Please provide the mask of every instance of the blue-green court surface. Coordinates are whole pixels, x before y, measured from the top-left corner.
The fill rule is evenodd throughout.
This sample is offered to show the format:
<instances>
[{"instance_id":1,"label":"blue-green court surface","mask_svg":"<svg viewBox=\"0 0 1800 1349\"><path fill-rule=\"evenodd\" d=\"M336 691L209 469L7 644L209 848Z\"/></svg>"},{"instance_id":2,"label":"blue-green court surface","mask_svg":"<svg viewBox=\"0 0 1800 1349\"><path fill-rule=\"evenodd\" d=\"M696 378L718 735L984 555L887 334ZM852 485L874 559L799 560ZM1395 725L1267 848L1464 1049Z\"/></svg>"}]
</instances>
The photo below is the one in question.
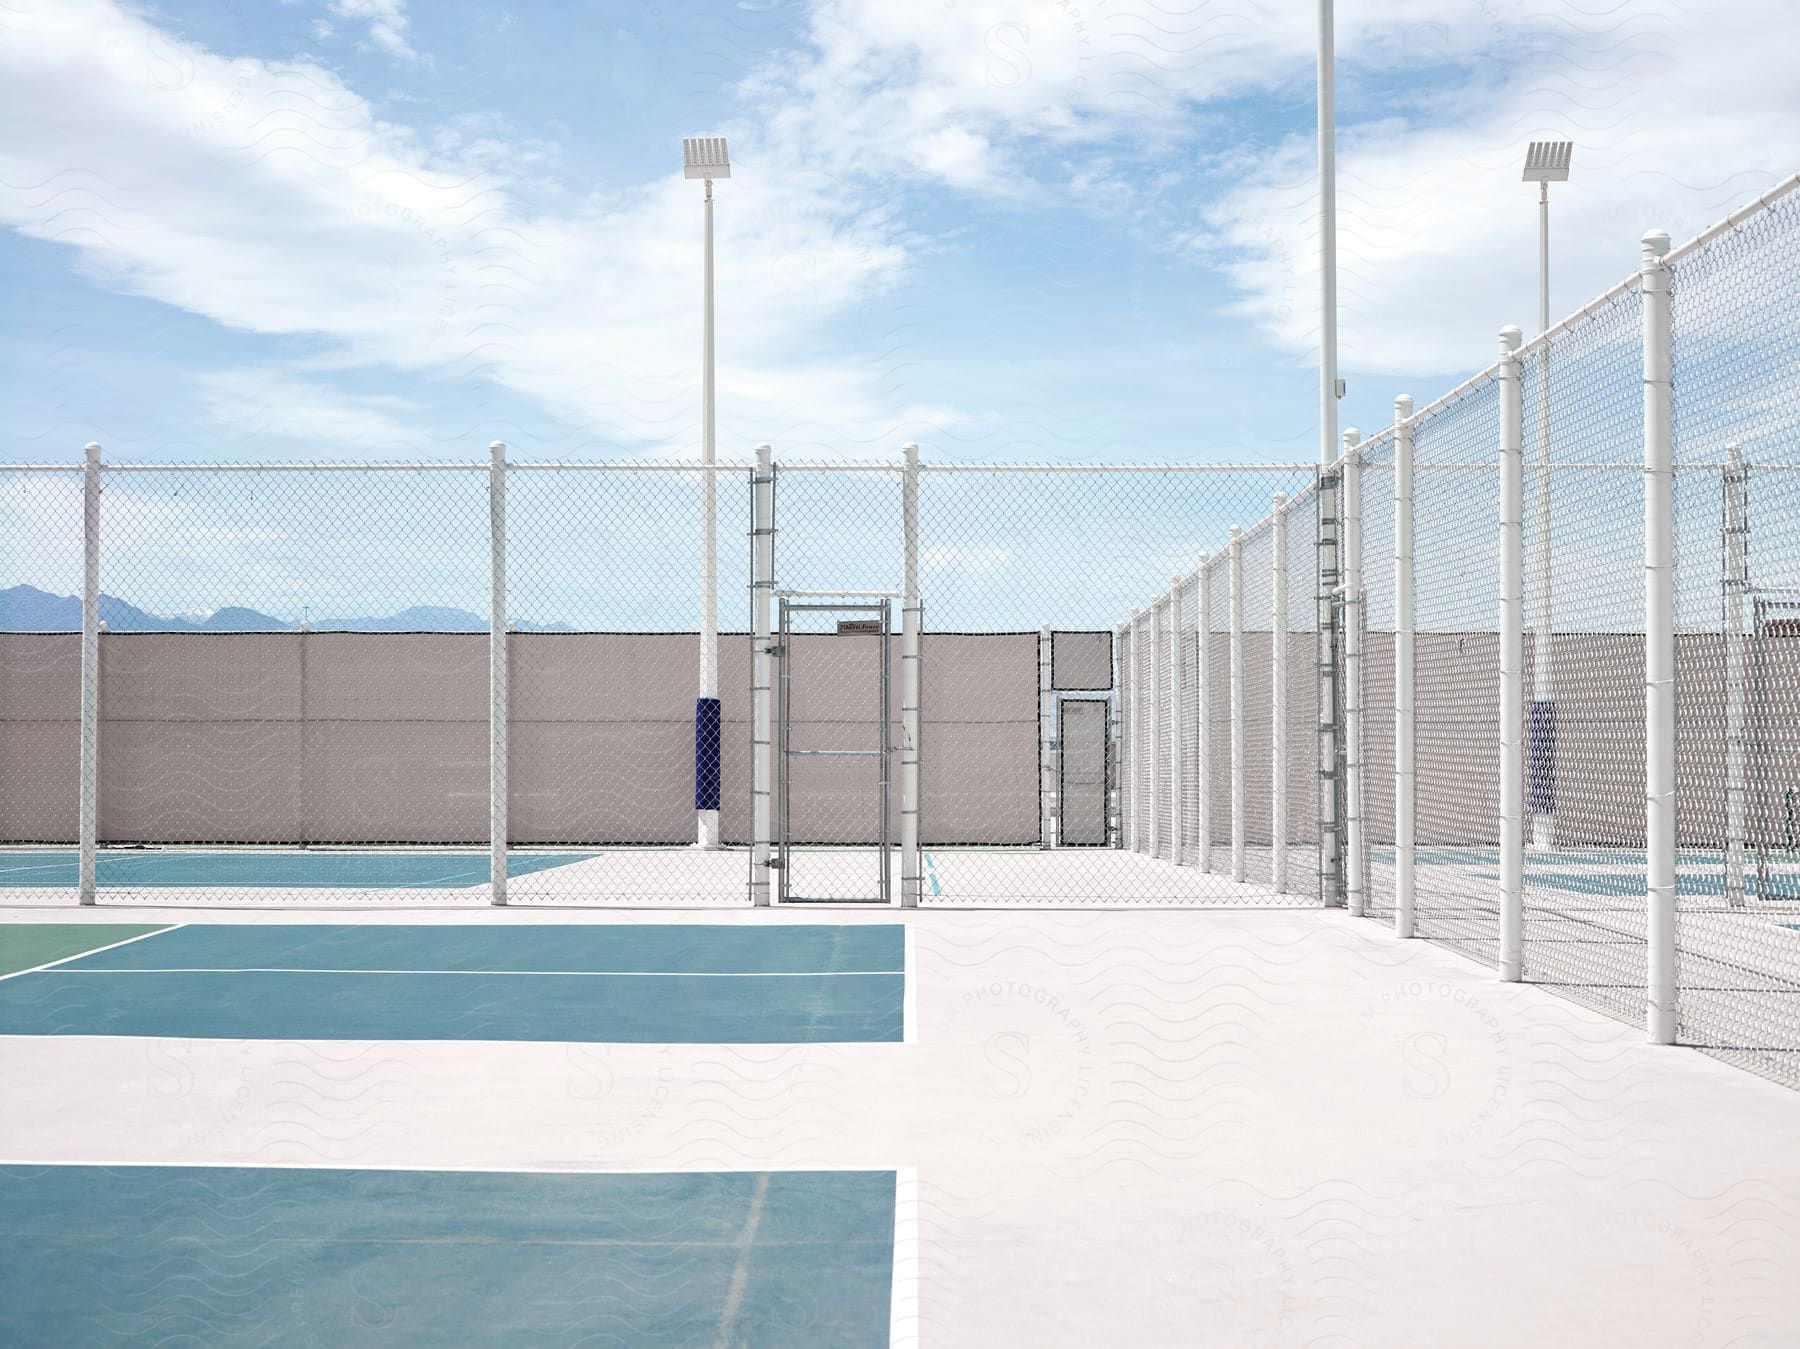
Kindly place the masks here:
<instances>
[{"instance_id":1,"label":"blue-green court surface","mask_svg":"<svg viewBox=\"0 0 1800 1349\"><path fill-rule=\"evenodd\" d=\"M889 1340L894 1274L896 1175L892 1172L600 1174L184 1167L0 1166L0 1344L443 1345L885 1345Z\"/></svg>"},{"instance_id":2,"label":"blue-green court surface","mask_svg":"<svg viewBox=\"0 0 1800 1349\"><path fill-rule=\"evenodd\" d=\"M217 888L303 889L461 889L487 886L491 877L489 852L439 850L400 852L379 850L102 848L96 854L96 882L99 888L192 889ZM79 854L73 850L25 849L0 851L0 887L73 889L79 882ZM599 854L515 852L507 857L507 876L521 877L586 860Z\"/></svg>"},{"instance_id":3,"label":"blue-green court surface","mask_svg":"<svg viewBox=\"0 0 1800 1349\"><path fill-rule=\"evenodd\" d=\"M0 1034L308 1040L450 1040L675 1043L899 1042L905 1039L906 944L904 926L889 924L606 924L509 926L490 924L176 925L123 941L97 928L94 950L0 979Z\"/></svg>"}]
</instances>

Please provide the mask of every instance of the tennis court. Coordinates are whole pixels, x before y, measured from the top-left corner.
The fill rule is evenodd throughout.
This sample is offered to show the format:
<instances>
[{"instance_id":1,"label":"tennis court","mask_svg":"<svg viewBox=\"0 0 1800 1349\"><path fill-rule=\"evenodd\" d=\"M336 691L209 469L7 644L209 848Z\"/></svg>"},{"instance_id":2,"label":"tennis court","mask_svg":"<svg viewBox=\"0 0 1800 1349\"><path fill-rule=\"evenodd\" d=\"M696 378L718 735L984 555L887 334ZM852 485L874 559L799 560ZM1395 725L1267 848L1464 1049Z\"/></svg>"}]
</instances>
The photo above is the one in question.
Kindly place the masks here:
<instances>
[{"instance_id":1,"label":"tennis court","mask_svg":"<svg viewBox=\"0 0 1800 1349\"><path fill-rule=\"evenodd\" d=\"M887 1339L891 1314L896 1176L891 1172L583 1174L206 1167L1 1167L0 1342L38 1343L50 1327L63 1344L171 1343L389 1345L586 1342L597 1325L625 1326L635 1347L760 1343L873 1344Z\"/></svg>"},{"instance_id":2,"label":"tennis court","mask_svg":"<svg viewBox=\"0 0 1800 1349\"><path fill-rule=\"evenodd\" d=\"M7 969L64 959L87 974L38 971L0 980L0 1007L36 986L101 989L120 1021L74 1034L0 1032L0 1339L49 1342L709 1344L1279 1344L1756 1343L1759 1332L1800 1323L1799 1293L1778 1272L1800 1239L1790 1195L1800 1163L1768 1142L1800 1128L1800 1097L1700 1055L1645 1044L1640 1030L1343 914L1262 909L1196 911L656 914L540 909L339 914L240 910L185 927L122 905L105 913L0 914ZM640 978L587 977L581 986L632 985L638 1026L660 1018L671 1038L581 1040L598 1017L536 1001L542 969L683 969L738 988L811 952L806 969L903 968L914 1012L907 1036L675 1043L732 1028L655 1007L674 993ZM411 974L376 974L403 954L453 990L471 968L493 970L532 1015L531 1038L450 1038L480 1028L460 1001L419 1039ZM362 1039L309 1038L316 1009L284 1002L301 969L351 966L387 1004L357 1004ZM140 989L174 979L214 1017L194 1034L154 1033ZM1472 1335L1467 1308L1500 1267L1511 1294ZM274 974L230 974L251 959ZM787 989L763 992L791 1016ZM1661 1262L1653 1288L1635 1272Z\"/></svg>"},{"instance_id":3,"label":"tennis court","mask_svg":"<svg viewBox=\"0 0 1800 1349\"><path fill-rule=\"evenodd\" d=\"M0 977L0 1034L153 1036L281 1040L479 1040L635 1043L764 1043L899 1042L905 1038L905 929L898 925L769 927L639 926L605 929L588 926L192 925L153 928L90 925L25 940L34 951L88 937L82 949Z\"/></svg>"}]
</instances>

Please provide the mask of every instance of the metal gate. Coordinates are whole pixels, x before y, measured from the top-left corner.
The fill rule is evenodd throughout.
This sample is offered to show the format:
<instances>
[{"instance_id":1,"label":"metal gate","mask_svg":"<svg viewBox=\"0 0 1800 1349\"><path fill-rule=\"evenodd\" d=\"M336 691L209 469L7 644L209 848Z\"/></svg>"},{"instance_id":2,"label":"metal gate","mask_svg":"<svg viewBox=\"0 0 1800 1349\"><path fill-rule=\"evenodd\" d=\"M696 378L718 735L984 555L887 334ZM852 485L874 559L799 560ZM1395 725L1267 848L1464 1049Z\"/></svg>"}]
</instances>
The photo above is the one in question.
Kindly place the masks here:
<instances>
[{"instance_id":1,"label":"metal gate","mask_svg":"<svg viewBox=\"0 0 1800 1349\"><path fill-rule=\"evenodd\" d=\"M777 897L783 903L891 903L890 836L892 741L891 621L895 596L885 593L777 592L775 797Z\"/></svg>"},{"instance_id":2,"label":"metal gate","mask_svg":"<svg viewBox=\"0 0 1800 1349\"><path fill-rule=\"evenodd\" d=\"M1109 748L1109 704L1106 699L1061 697L1058 710L1057 783L1058 827L1056 841L1062 847L1105 847L1111 842L1108 826L1110 791L1108 766Z\"/></svg>"}]
</instances>

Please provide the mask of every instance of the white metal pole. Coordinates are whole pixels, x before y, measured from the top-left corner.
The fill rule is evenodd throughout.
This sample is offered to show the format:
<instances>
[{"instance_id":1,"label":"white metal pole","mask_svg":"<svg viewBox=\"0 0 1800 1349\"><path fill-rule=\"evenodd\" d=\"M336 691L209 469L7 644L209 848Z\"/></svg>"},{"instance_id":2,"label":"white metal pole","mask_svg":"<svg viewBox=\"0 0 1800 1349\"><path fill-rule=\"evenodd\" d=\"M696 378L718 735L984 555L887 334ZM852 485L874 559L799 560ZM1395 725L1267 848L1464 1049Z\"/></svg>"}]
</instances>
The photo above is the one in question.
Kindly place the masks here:
<instances>
[{"instance_id":1,"label":"white metal pole","mask_svg":"<svg viewBox=\"0 0 1800 1349\"><path fill-rule=\"evenodd\" d=\"M1149 744L1146 760L1150 770L1152 799L1166 791L1166 779L1159 782L1156 775L1155 754L1157 746L1163 742L1167 720L1166 710L1167 684L1161 664L1166 651L1166 625L1167 597L1163 595L1152 602L1150 616L1152 657L1149 678L1151 697L1151 717L1149 729ZM1162 814L1161 808L1152 808L1149 821L1149 854L1153 857L1160 857L1163 843Z\"/></svg>"},{"instance_id":2,"label":"white metal pole","mask_svg":"<svg viewBox=\"0 0 1800 1349\"><path fill-rule=\"evenodd\" d=\"M508 839L508 641L506 611L506 468L504 443L497 440L490 444L489 494L490 504L490 900L495 906L507 903Z\"/></svg>"},{"instance_id":3,"label":"white metal pole","mask_svg":"<svg viewBox=\"0 0 1800 1349\"><path fill-rule=\"evenodd\" d=\"M1117 781L1111 785L1118 815L1108 818L1111 829L1109 841L1117 846L1127 846L1127 815L1132 797L1129 784L1128 737L1131 713L1129 684L1130 678L1130 628L1128 624L1118 624L1114 632L1115 723L1110 732L1115 739L1110 750L1109 771L1117 773ZM1109 811L1115 807L1109 802Z\"/></svg>"},{"instance_id":4,"label":"white metal pole","mask_svg":"<svg viewBox=\"0 0 1800 1349\"><path fill-rule=\"evenodd\" d=\"M1246 712L1244 678L1243 583L1241 528L1234 524L1229 530L1230 708L1231 791L1231 875L1234 882L1243 883L1246 879L1247 804L1244 785L1247 767L1245 743Z\"/></svg>"},{"instance_id":5,"label":"white metal pole","mask_svg":"<svg viewBox=\"0 0 1800 1349\"><path fill-rule=\"evenodd\" d=\"M79 786L79 902L84 905L96 904L99 708L99 563L101 475L101 446L91 441L85 447L83 540L84 548L81 667L81 712Z\"/></svg>"},{"instance_id":6,"label":"white metal pole","mask_svg":"<svg viewBox=\"0 0 1800 1349\"><path fill-rule=\"evenodd\" d=\"M1214 747L1212 742L1211 725L1213 690L1210 644L1211 604L1209 573L1211 559L1204 553L1200 555L1196 587L1197 609L1197 689L1196 706L1197 728L1196 801L1197 865L1203 872L1211 869L1214 822L1212 818L1210 785Z\"/></svg>"},{"instance_id":7,"label":"white metal pole","mask_svg":"<svg viewBox=\"0 0 1800 1349\"><path fill-rule=\"evenodd\" d=\"M1168 625L1169 673L1167 684L1169 709L1166 728L1169 759L1168 789L1171 795L1169 852L1170 860L1178 866L1183 862L1186 818L1183 784L1183 723L1182 682L1183 652L1181 590L1182 578L1176 576L1171 578Z\"/></svg>"},{"instance_id":8,"label":"white metal pole","mask_svg":"<svg viewBox=\"0 0 1800 1349\"><path fill-rule=\"evenodd\" d=\"M902 494L901 717L900 789L901 801L900 839L901 907L918 907L922 892L921 842L922 636L922 603L919 587L919 445L910 442L903 447L904 465Z\"/></svg>"},{"instance_id":9,"label":"white metal pole","mask_svg":"<svg viewBox=\"0 0 1800 1349\"><path fill-rule=\"evenodd\" d=\"M698 691L696 705L696 783L697 843L700 848L717 849L720 839L718 802L720 770L717 629L716 485L710 467L716 460L713 204L712 179L704 181L703 344L703 407L701 495L702 537Z\"/></svg>"},{"instance_id":10,"label":"white metal pole","mask_svg":"<svg viewBox=\"0 0 1800 1349\"><path fill-rule=\"evenodd\" d=\"M1319 0L1317 43L1317 115L1319 210L1319 247L1321 294L1320 374L1320 463L1330 465L1337 453L1337 279L1335 185L1335 89L1333 0Z\"/></svg>"},{"instance_id":11,"label":"white metal pole","mask_svg":"<svg viewBox=\"0 0 1800 1349\"><path fill-rule=\"evenodd\" d=\"M1347 428L1344 433L1342 568L1345 670L1344 676L1345 796L1345 862L1346 906L1351 916L1364 916L1367 902L1364 802L1363 681L1364 600L1362 578L1361 461L1357 428Z\"/></svg>"},{"instance_id":12,"label":"white metal pole","mask_svg":"<svg viewBox=\"0 0 1800 1349\"><path fill-rule=\"evenodd\" d=\"M1143 716L1137 679L1140 660L1140 611L1134 608L1126 628L1128 636L1125 652L1126 662L1124 689L1126 707L1121 739L1122 754L1121 781L1126 791L1123 845L1134 851L1140 850L1140 827L1141 805L1137 781L1139 724Z\"/></svg>"},{"instance_id":13,"label":"white metal pole","mask_svg":"<svg viewBox=\"0 0 1800 1349\"><path fill-rule=\"evenodd\" d=\"M1522 500L1523 476L1519 360L1520 330L1511 324L1500 331L1498 459L1499 463L1499 751L1499 978L1519 982L1522 971L1522 910L1524 749Z\"/></svg>"},{"instance_id":14,"label":"white metal pole","mask_svg":"<svg viewBox=\"0 0 1800 1349\"><path fill-rule=\"evenodd\" d=\"M1053 749L1053 695L1051 672L1052 628L1047 624L1040 627L1038 646L1038 737L1039 759L1040 848L1047 849L1054 846L1054 813L1051 802L1055 792Z\"/></svg>"},{"instance_id":15,"label":"white metal pole","mask_svg":"<svg viewBox=\"0 0 1800 1349\"><path fill-rule=\"evenodd\" d=\"M1532 847L1542 850L1554 849L1558 767L1553 672L1552 565L1549 397L1550 343L1540 343L1536 417L1537 465L1534 529L1535 566L1532 710L1530 724L1529 779L1532 819ZM1548 180L1540 180L1539 332L1549 329L1548 267L1549 263Z\"/></svg>"},{"instance_id":16,"label":"white metal pole","mask_svg":"<svg viewBox=\"0 0 1800 1349\"><path fill-rule=\"evenodd\" d=\"M1648 950L1647 1033L1652 1043L1673 1043L1676 1039L1678 991L1676 936L1675 730L1675 669L1673 547L1672 395L1670 276L1664 260L1671 244L1665 231L1652 231L1643 235L1641 258L1644 394L1646 638L1646 818Z\"/></svg>"},{"instance_id":17,"label":"white metal pole","mask_svg":"<svg viewBox=\"0 0 1800 1349\"><path fill-rule=\"evenodd\" d=\"M1726 468L1723 480L1723 578L1722 585L1725 649L1725 895L1730 906L1741 907L1745 904L1744 879L1747 809L1746 698L1746 601L1749 588L1746 480L1741 447L1735 440L1726 446Z\"/></svg>"},{"instance_id":18,"label":"white metal pole","mask_svg":"<svg viewBox=\"0 0 1800 1349\"><path fill-rule=\"evenodd\" d=\"M774 807L773 698L775 663L772 606L774 583L774 475L771 445L762 442L755 447L755 467L752 482L752 622L754 631L752 653L752 853L751 898L754 907L768 907L771 901L770 865L773 840Z\"/></svg>"},{"instance_id":19,"label":"white metal pole","mask_svg":"<svg viewBox=\"0 0 1800 1349\"><path fill-rule=\"evenodd\" d=\"M1277 492L1273 494L1271 520L1273 559L1271 625L1271 782L1271 889L1278 894L1287 893L1288 809L1288 687L1287 664L1288 611L1287 578L1287 506L1285 493Z\"/></svg>"},{"instance_id":20,"label":"white metal pole","mask_svg":"<svg viewBox=\"0 0 1800 1349\"><path fill-rule=\"evenodd\" d=\"M1395 400L1395 525L1394 548L1396 597L1395 668L1395 935L1407 939L1415 934L1416 735L1415 692L1414 524L1413 511L1414 465L1413 399L1403 394Z\"/></svg>"}]
</instances>

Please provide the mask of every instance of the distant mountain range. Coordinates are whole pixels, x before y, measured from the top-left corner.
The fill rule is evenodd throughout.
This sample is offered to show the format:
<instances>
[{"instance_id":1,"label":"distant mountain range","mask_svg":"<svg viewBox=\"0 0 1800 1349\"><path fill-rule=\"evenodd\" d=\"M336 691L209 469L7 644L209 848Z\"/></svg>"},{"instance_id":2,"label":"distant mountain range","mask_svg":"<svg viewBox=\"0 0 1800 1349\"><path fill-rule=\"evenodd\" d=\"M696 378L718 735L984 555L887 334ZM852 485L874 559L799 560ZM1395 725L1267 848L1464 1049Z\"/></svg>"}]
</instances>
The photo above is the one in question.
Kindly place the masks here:
<instances>
[{"instance_id":1,"label":"distant mountain range","mask_svg":"<svg viewBox=\"0 0 1800 1349\"><path fill-rule=\"evenodd\" d=\"M224 607L206 615L160 616L144 611L119 598L101 594L98 611L109 632L183 631L194 632L257 632L298 630L299 621L278 618L244 607ZM315 619L310 621L311 631L391 632L414 631L449 632L485 632L489 626L486 617L464 610L439 606L414 606L390 615ZM25 584L0 591L0 631L23 632L79 631L82 626L80 598L55 595ZM567 623L545 624L519 622L517 630L535 632L569 632L575 629Z\"/></svg>"}]
</instances>

